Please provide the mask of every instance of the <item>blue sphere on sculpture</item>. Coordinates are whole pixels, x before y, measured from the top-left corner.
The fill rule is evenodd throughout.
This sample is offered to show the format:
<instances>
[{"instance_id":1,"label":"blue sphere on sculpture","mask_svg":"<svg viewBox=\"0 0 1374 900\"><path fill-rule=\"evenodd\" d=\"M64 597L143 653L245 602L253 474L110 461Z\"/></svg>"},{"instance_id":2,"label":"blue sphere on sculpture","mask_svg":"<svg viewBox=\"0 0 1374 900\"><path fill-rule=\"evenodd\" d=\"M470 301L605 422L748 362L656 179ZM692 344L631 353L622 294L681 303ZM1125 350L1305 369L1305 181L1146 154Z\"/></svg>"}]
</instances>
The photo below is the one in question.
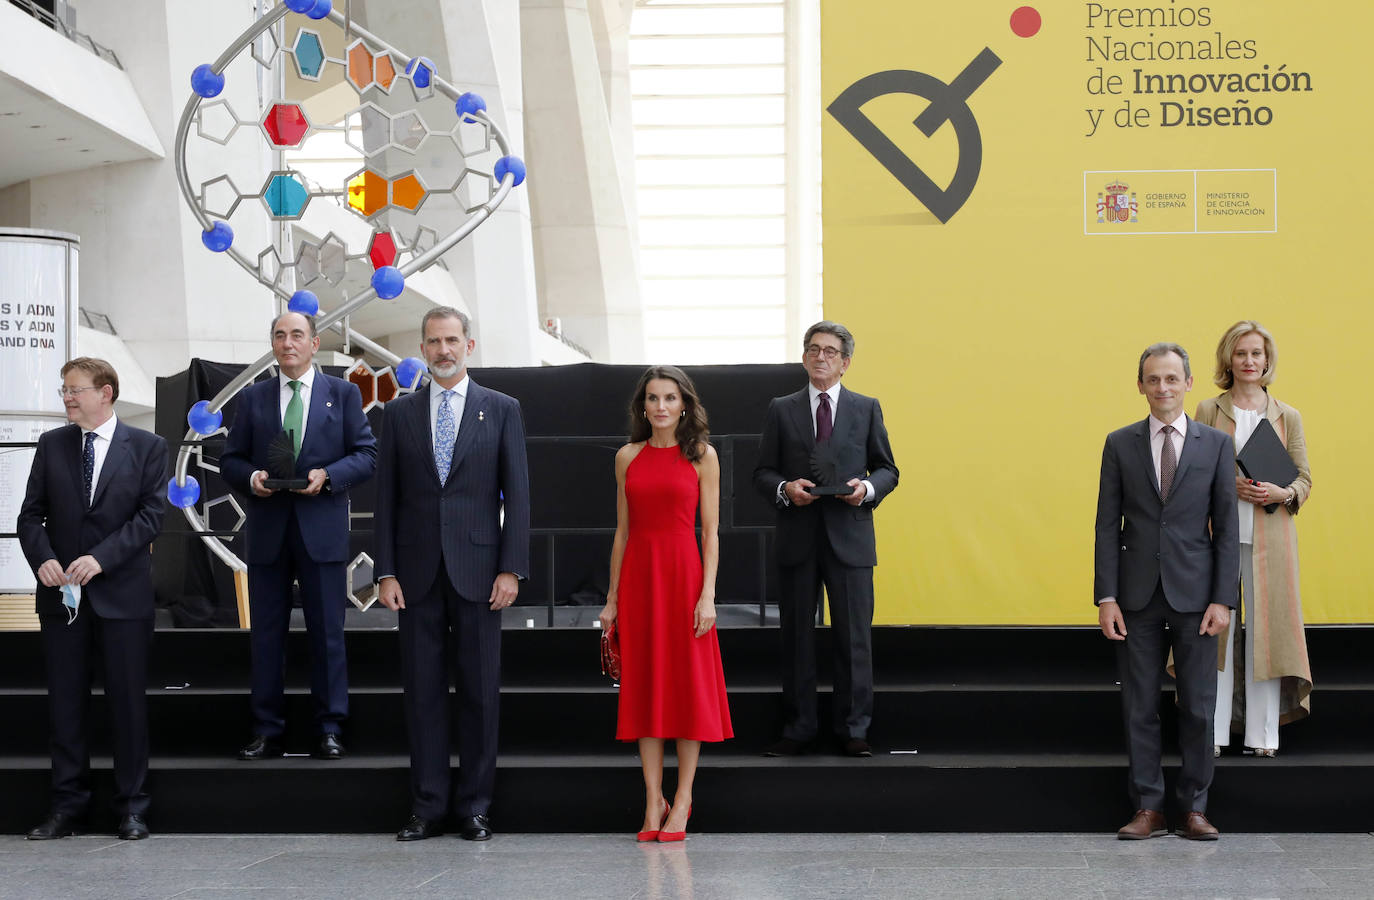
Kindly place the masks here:
<instances>
[{"instance_id":1,"label":"blue sphere on sculpture","mask_svg":"<svg viewBox=\"0 0 1374 900\"><path fill-rule=\"evenodd\" d=\"M184 485L178 485L175 476L167 482L167 499L174 506L181 509L192 507L200 498L200 486L194 476L186 475Z\"/></svg>"},{"instance_id":2,"label":"blue sphere on sculpture","mask_svg":"<svg viewBox=\"0 0 1374 900\"><path fill-rule=\"evenodd\" d=\"M526 178L526 168L522 158L511 155L499 158L493 169L493 173L498 180L503 180L507 173L514 176L513 186L519 186Z\"/></svg>"},{"instance_id":3,"label":"blue sphere on sculpture","mask_svg":"<svg viewBox=\"0 0 1374 900\"><path fill-rule=\"evenodd\" d=\"M484 111L488 108L483 97L473 92L466 92L459 96L455 104L455 109L462 122L473 123L478 120L473 115L479 111Z\"/></svg>"},{"instance_id":4,"label":"blue sphere on sculpture","mask_svg":"<svg viewBox=\"0 0 1374 900\"><path fill-rule=\"evenodd\" d=\"M223 420L222 412L209 409L209 401L201 400L193 405L187 414L187 421L190 428L200 435L210 435L221 427Z\"/></svg>"},{"instance_id":5,"label":"blue sphere on sculpture","mask_svg":"<svg viewBox=\"0 0 1374 900\"><path fill-rule=\"evenodd\" d=\"M414 57L407 65L405 71L416 88L426 88L430 86L432 74L435 70L433 62L426 57Z\"/></svg>"},{"instance_id":6,"label":"blue sphere on sculpture","mask_svg":"<svg viewBox=\"0 0 1374 900\"><path fill-rule=\"evenodd\" d=\"M225 77L221 74L215 72L209 63L197 66L193 71L191 77L191 86L194 93L203 98L213 98L221 93L225 84Z\"/></svg>"},{"instance_id":7,"label":"blue sphere on sculpture","mask_svg":"<svg viewBox=\"0 0 1374 900\"><path fill-rule=\"evenodd\" d=\"M314 7L316 0L284 0L284 5L291 11L300 14L305 14Z\"/></svg>"},{"instance_id":8,"label":"blue sphere on sculpture","mask_svg":"<svg viewBox=\"0 0 1374 900\"><path fill-rule=\"evenodd\" d=\"M426 363L417 357L406 357L397 365L395 372L398 383L404 388L410 389L416 387L420 378L427 370Z\"/></svg>"},{"instance_id":9,"label":"blue sphere on sculpture","mask_svg":"<svg viewBox=\"0 0 1374 900\"><path fill-rule=\"evenodd\" d=\"M210 229L203 231L201 238L204 245L213 252L224 252L231 246L234 238L233 230L226 222L220 221L215 223Z\"/></svg>"},{"instance_id":10,"label":"blue sphere on sculpture","mask_svg":"<svg viewBox=\"0 0 1374 900\"><path fill-rule=\"evenodd\" d=\"M302 289L293 293L288 303L288 311L302 314L308 317L315 317L319 311L319 301L317 295L311 291Z\"/></svg>"},{"instance_id":11,"label":"blue sphere on sculpture","mask_svg":"<svg viewBox=\"0 0 1374 900\"><path fill-rule=\"evenodd\" d=\"M372 276L371 284L380 299L392 299L398 296L403 292L405 284L405 277L398 268L393 266L384 266L377 269Z\"/></svg>"},{"instance_id":12,"label":"blue sphere on sculpture","mask_svg":"<svg viewBox=\"0 0 1374 900\"><path fill-rule=\"evenodd\" d=\"M332 8L332 0L318 0L313 5L306 13L309 18L315 20L322 19L328 15Z\"/></svg>"}]
</instances>

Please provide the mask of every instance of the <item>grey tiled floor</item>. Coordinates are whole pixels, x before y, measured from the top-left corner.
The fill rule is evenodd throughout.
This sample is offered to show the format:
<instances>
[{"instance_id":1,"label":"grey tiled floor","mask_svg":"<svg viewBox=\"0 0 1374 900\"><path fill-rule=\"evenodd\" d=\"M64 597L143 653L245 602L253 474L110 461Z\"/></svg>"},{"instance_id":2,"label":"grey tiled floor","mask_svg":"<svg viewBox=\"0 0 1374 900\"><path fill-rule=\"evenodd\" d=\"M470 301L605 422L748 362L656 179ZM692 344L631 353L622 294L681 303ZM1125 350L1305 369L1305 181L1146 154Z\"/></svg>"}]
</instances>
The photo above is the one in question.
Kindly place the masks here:
<instances>
[{"instance_id":1,"label":"grey tiled floor","mask_svg":"<svg viewBox=\"0 0 1374 900\"><path fill-rule=\"evenodd\" d=\"M184 836L156 835L150 841L129 844L98 835L35 844L13 836L0 837L0 898L165 898L217 900L266 900L280 898L343 898L438 897L579 900L585 898L803 900L810 898L1013 897L1017 898L1130 897L1374 898L1374 836L1367 834L1235 834L1208 845L1167 837L1139 843L1119 842L1105 834L904 834L842 835L702 834L678 845L636 845L630 835L501 835L480 846L449 837L402 845L387 835Z\"/></svg>"}]
</instances>

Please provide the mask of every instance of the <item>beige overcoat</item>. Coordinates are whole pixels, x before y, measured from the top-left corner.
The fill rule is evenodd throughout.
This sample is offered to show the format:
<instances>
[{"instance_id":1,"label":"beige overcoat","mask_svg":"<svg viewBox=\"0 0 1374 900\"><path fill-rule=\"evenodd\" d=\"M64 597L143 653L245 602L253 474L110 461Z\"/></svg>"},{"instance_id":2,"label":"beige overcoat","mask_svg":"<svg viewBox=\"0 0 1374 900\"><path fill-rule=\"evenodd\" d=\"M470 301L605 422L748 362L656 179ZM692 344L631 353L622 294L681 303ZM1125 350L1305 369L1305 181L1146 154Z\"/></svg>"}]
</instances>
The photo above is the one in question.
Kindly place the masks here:
<instances>
[{"instance_id":1,"label":"beige overcoat","mask_svg":"<svg viewBox=\"0 0 1374 900\"><path fill-rule=\"evenodd\" d=\"M1298 544L1294 517L1310 496L1312 484L1301 419L1297 410L1270 396L1265 415L1291 455L1299 474L1291 485L1279 485L1297 491L1294 504L1281 504L1273 514L1266 514L1261 506L1255 509L1253 541L1254 621L1246 623L1247 640L1253 641L1255 662L1254 680L1280 679L1280 725L1295 721L1310 715L1311 674L1304 632L1299 586ZM1218 642L1220 668L1224 664L1226 640L1236 640L1233 661L1235 669L1232 731L1240 730L1244 714L1244 670L1246 655L1235 626L1239 618L1232 616L1232 626ZM1195 412L1195 420L1233 435L1237 426L1230 391L1201 402Z\"/></svg>"}]
</instances>

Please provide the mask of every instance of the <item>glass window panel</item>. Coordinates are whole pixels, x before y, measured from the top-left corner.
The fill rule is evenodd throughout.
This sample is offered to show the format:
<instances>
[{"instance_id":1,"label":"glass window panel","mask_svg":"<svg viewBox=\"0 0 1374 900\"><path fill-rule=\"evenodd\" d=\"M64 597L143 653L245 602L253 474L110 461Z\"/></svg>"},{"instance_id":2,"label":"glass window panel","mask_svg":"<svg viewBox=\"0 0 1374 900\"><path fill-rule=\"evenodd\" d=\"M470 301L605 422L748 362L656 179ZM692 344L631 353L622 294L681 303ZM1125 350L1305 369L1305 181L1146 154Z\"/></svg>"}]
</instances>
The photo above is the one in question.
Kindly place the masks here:
<instances>
[{"instance_id":1,"label":"glass window panel","mask_svg":"<svg viewBox=\"0 0 1374 900\"><path fill-rule=\"evenodd\" d=\"M699 275L782 275L785 271L785 250L777 248L678 249L642 249L640 256L642 273L647 276L664 275L694 276Z\"/></svg>"},{"instance_id":2,"label":"glass window panel","mask_svg":"<svg viewBox=\"0 0 1374 900\"><path fill-rule=\"evenodd\" d=\"M629 43L629 61L631 65L670 65L700 63L722 64L739 63L783 63L785 54L784 42L781 37L657 38L632 38Z\"/></svg>"},{"instance_id":3,"label":"glass window panel","mask_svg":"<svg viewBox=\"0 0 1374 900\"><path fill-rule=\"evenodd\" d=\"M765 278L662 279L646 278L643 283L643 298L646 308L670 308L684 306L700 307L741 305L777 307L780 316L786 299L786 280L781 277Z\"/></svg>"},{"instance_id":4,"label":"glass window panel","mask_svg":"<svg viewBox=\"0 0 1374 900\"><path fill-rule=\"evenodd\" d=\"M747 217L731 218L639 218L639 236L641 247L670 245L774 244L781 246L785 240L785 219L781 216L767 218Z\"/></svg>"},{"instance_id":5,"label":"glass window panel","mask_svg":"<svg viewBox=\"0 0 1374 900\"><path fill-rule=\"evenodd\" d=\"M711 337L719 335L781 335L783 323L778 310L728 307L716 307L707 309L692 308L647 310L644 316L645 329L648 334L679 337Z\"/></svg>"},{"instance_id":6,"label":"glass window panel","mask_svg":"<svg viewBox=\"0 0 1374 900\"><path fill-rule=\"evenodd\" d=\"M719 34L781 34L784 29L784 12L780 6L754 8L738 7L656 9L650 6L641 6L635 10L631 20L632 34L639 35Z\"/></svg>"},{"instance_id":7,"label":"glass window panel","mask_svg":"<svg viewBox=\"0 0 1374 900\"><path fill-rule=\"evenodd\" d=\"M639 68L632 72L631 89L634 95L669 94L782 94L785 90L785 71L781 66L756 68L706 69L689 70L666 68Z\"/></svg>"},{"instance_id":8,"label":"glass window panel","mask_svg":"<svg viewBox=\"0 0 1374 900\"><path fill-rule=\"evenodd\" d=\"M722 336L709 339L685 339L670 337L651 337L646 341L649 358L655 360L671 360L676 364L699 365L736 364L742 362L785 361L785 340L781 337L771 337L743 336Z\"/></svg>"},{"instance_id":9,"label":"glass window panel","mask_svg":"<svg viewBox=\"0 0 1374 900\"><path fill-rule=\"evenodd\" d=\"M735 152L757 154L785 152L785 130L779 126L753 128L747 127L702 129L650 128L637 129L635 133L635 151L638 156L670 155L704 155L715 156Z\"/></svg>"},{"instance_id":10,"label":"glass window panel","mask_svg":"<svg viewBox=\"0 0 1374 900\"><path fill-rule=\"evenodd\" d=\"M660 160L656 159L639 159L636 164L638 182L641 186L666 185L753 185L784 184L784 160L780 157L766 158L737 158L717 159L705 158Z\"/></svg>"},{"instance_id":11,"label":"glass window panel","mask_svg":"<svg viewBox=\"0 0 1374 900\"><path fill-rule=\"evenodd\" d=\"M640 215L682 215L711 214L723 211L746 212L771 215L784 213L785 203L784 189L780 186L759 187L750 186L734 188L710 188L688 189L644 187L638 190L639 209Z\"/></svg>"},{"instance_id":12,"label":"glass window panel","mask_svg":"<svg viewBox=\"0 0 1374 900\"><path fill-rule=\"evenodd\" d=\"M784 97L750 97L713 99L659 98L637 99L632 101L632 113L635 123L641 125L779 125L784 123Z\"/></svg>"}]
</instances>

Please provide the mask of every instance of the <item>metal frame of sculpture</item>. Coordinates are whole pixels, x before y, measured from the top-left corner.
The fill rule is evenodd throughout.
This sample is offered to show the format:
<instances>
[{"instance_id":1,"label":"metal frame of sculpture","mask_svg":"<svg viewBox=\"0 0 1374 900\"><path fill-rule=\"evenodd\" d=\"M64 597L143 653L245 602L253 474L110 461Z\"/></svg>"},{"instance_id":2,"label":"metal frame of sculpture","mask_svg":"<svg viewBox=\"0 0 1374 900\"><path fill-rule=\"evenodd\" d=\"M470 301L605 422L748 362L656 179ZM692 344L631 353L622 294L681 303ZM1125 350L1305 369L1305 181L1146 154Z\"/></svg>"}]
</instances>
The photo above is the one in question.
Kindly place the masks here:
<instances>
[{"instance_id":1,"label":"metal frame of sculpture","mask_svg":"<svg viewBox=\"0 0 1374 900\"><path fill-rule=\"evenodd\" d=\"M287 309L316 318L317 330L333 329L391 365L375 371L361 361L348 372L350 379L368 378L373 387L367 406L378 404L383 379L391 395L417 387L426 366L416 357L401 358L348 327L347 316L375 299L390 300L403 293L406 278L429 267L488 219L526 175L523 160L511 154L506 137L487 114L484 99L442 80L428 58L407 56L333 8L332 0L285 0L262 15L213 62L198 66L191 75L192 92L177 126L174 160L179 189L203 231L201 240L210 251L225 254L287 304ZM343 199L341 206L370 221L393 208L414 214L431 194L456 194L464 183L480 178L488 182L487 200L464 208L468 218L446 237L421 224L408 242L389 227L374 230L366 248L354 253L332 232L317 242L306 242L288 263L271 244L252 259L235 247L233 231L227 222L243 200L260 200L271 221L298 220L314 197ZM293 169L272 169L256 194L242 194L227 173L209 179L194 190L185 157L193 126L198 137L224 146L241 127L256 127L273 148L299 147L312 133L338 131L364 158L363 166L338 189L313 187ZM241 120L226 100L212 101L225 87L224 70L249 46L254 60L269 71L278 57L291 54L299 77L316 82L331 63L344 67L344 77L359 94L360 104L337 125L315 125L298 103L276 99L254 120ZM195 507L200 498L199 483L187 471L193 455L203 462L197 440L223 429L222 407L275 362L270 351L244 369L210 400L195 403L187 415L188 429L167 488L168 500L179 509L210 550L233 571L241 589L247 565L223 543ZM451 186L429 186L415 168L387 178L368 159L386 148L414 154L421 142L437 134L451 140L465 163ZM391 114L362 96L374 87L389 94L398 83L409 83L417 102L441 95L454 102L454 124L447 130L434 130L416 109ZM316 20L328 18L345 31L345 58L331 58L325 53L318 30L300 28L290 48L282 47L272 28L292 12ZM370 288L321 314L318 296L301 286L320 281L332 288L342 283L348 260L365 260L374 267ZM489 151L494 140L500 155L489 173L468 167L469 156ZM358 566L372 566L365 553L350 563L349 598L362 609L372 604L358 598L351 579ZM254 43L262 36L275 47L265 59ZM294 269L297 290L289 291L283 285L287 269ZM480 143L468 143L463 138L474 126L483 133ZM368 150L369 141L352 142L356 131L380 149ZM410 255L404 265L395 265L401 255Z\"/></svg>"}]
</instances>

